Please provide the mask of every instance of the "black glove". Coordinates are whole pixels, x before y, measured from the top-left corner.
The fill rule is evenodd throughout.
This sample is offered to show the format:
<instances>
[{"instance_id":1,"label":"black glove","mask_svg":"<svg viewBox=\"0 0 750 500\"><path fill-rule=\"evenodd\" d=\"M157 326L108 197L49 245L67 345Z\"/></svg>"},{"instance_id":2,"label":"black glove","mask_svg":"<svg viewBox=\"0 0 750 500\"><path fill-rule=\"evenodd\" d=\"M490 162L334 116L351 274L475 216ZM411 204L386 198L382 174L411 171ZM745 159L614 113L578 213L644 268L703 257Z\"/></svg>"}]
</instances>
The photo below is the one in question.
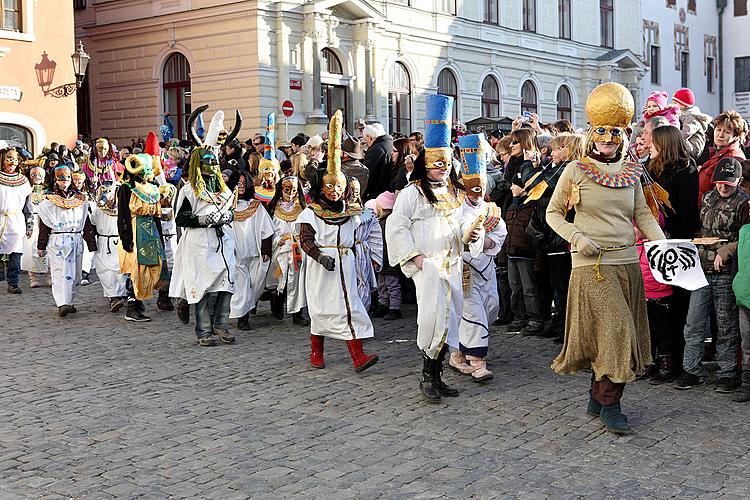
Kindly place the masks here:
<instances>
[{"instance_id":1,"label":"black glove","mask_svg":"<svg viewBox=\"0 0 750 500\"><path fill-rule=\"evenodd\" d=\"M124 250L129 253L132 253L134 249L133 243L131 242L127 243L125 242L124 241L122 245Z\"/></svg>"},{"instance_id":2,"label":"black glove","mask_svg":"<svg viewBox=\"0 0 750 500\"><path fill-rule=\"evenodd\" d=\"M318 260L318 261L325 269L329 271L333 271L335 268L335 260L333 257L326 255L321 254L321 255Z\"/></svg>"}]
</instances>

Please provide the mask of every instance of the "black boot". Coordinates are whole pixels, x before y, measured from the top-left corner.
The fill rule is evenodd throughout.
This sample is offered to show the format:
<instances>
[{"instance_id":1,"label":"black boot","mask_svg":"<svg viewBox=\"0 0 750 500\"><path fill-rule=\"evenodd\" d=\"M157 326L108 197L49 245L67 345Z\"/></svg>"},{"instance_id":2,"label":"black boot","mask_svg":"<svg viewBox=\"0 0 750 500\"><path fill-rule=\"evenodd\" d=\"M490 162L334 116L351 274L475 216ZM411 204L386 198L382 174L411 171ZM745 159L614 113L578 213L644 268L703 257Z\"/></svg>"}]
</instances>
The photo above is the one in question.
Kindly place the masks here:
<instances>
[{"instance_id":1,"label":"black boot","mask_svg":"<svg viewBox=\"0 0 750 500\"><path fill-rule=\"evenodd\" d=\"M176 310L178 318L180 319L182 323L187 325L189 323L190 313L190 304L184 299L178 299Z\"/></svg>"},{"instance_id":2,"label":"black boot","mask_svg":"<svg viewBox=\"0 0 750 500\"><path fill-rule=\"evenodd\" d=\"M145 304L140 300L135 300L135 305L138 310L141 314L145 313Z\"/></svg>"},{"instance_id":3,"label":"black boot","mask_svg":"<svg viewBox=\"0 0 750 500\"><path fill-rule=\"evenodd\" d=\"M446 385L442 380L443 364L445 358L448 351L448 345L444 344L435 362L434 368L435 370L435 384L441 396L448 397L456 397L459 395L459 391Z\"/></svg>"},{"instance_id":4,"label":"black boot","mask_svg":"<svg viewBox=\"0 0 750 500\"><path fill-rule=\"evenodd\" d=\"M422 352L423 366L422 372L423 380L419 383L420 390L424 398L430 403L439 403L441 400L441 395L435 384L435 373L436 371L435 366L436 360L433 360L427 356L424 352Z\"/></svg>"},{"instance_id":5,"label":"black boot","mask_svg":"<svg viewBox=\"0 0 750 500\"><path fill-rule=\"evenodd\" d=\"M238 330L245 331L249 331L252 329L250 324L249 323L249 313L246 313L246 314L238 319L237 328Z\"/></svg>"},{"instance_id":6,"label":"black boot","mask_svg":"<svg viewBox=\"0 0 750 500\"><path fill-rule=\"evenodd\" d=\"M271 311L273 316L278 320L282 320L284 316L284 310L286 293L280 294L275 292L271 292L270 299Z\"/></svg>"},{"instance_id":7,"label":"black boot","mask_svg":"<svg viewBox=\"0 0 750 500\"><path fill-rule=\"evenodd\" d=\"M140 322L147 322L152 319L142 314L138 307L138 303L135 299L129 298L127 302L127 306L125 315L125 319L129 321Z\"/></svg>"},{"instance_id":8,"label":"black boot","mask_svg":"<svg viewBox=\"0 0 750 500\"><path fill-rule=\"evenodd\" d=\"M649 383L652 385L659 385L674 381L676 376L671 355L659 355L657 359L657 373L652 378Z\"/></svg>"},{"instance_id":9,"label":"black boot","mask_svg":"<svg viewBox=\"0 0 750 500\"><path fill-rule=\"evenodd\" d=\"M170 311L174 310L174 306L171 299L168 294L168 290L159 290L157 302L157 309L165 311Z\"/></svg>"},{"instance_id":10,"label":"black boot","mask_svg":"<svg viewBox=\"0 0 750 500\"><path fill-rule=\"evenodd\" d=\"M742 369L741 378L741 386L737 388L731 398L733 402L750 402L750 371Z\"/></svg>"},{"instance_id":11,"label":"black boot","mask_svg":"<svg viewBox=\"0 0 750 500\"><path fill-rule=\"evenodd\" d=\"M310 320L306 317L305 316L302 311L298 311L300 312L294 313L292 315L292 320L293 324L302 326L306 326L310 325Z\"/></svg>"},{"instance_id":12,"label":"black boot","mask_svg":"<svg viewBox=\"0 0 750 500\"><path fill-rule=\"evenodd\" d=\"M601 405L600 419L608 431L618 435L626 435L631 433L627 418L622 412L620 403L619 402L609 405Z\"/></svg>"}]
</instances>

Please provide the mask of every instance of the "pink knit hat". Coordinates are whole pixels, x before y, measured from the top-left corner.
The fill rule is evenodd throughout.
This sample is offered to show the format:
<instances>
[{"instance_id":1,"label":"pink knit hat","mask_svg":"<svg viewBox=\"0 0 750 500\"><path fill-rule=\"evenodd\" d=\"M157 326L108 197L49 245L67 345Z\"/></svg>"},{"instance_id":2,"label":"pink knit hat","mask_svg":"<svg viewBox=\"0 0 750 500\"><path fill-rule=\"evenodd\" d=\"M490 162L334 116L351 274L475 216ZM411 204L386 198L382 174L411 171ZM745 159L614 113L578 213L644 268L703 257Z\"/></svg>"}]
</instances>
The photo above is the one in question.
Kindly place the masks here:
<instances>
[{"instance_id":1,"label":"pink knit hat","mask_svg":"<svg viewBox=\"0 0 750 500\"><path fill-rule=\"evenodd\" d=\"M695 98L694 94L692 90L688 88L681 88L674 93L672 100L676 103L686 107L690 107L695 105Z\"/></svg>"},{"instance_id":2,"label":"pink knit hat","mask_svg":"<svg viewBox=\"0 0 750 500\"><path fill-rule=\"evenodd\" d=\"M657 104L660 109L664 109L667 105L668 95L665 91L652 91L645 103L652 101Z\"/></svg>"},{"instance_id":3,"label":"pink knit hat","mask_svg":"<svg viewBox=\"0 0 750 500\"><path fill-rule=\"evenodd\" d=\"M378 205L383 209L387 210L391 210L395 203L396 197L394 193L386 191L377 196L376 201Z\"/></svg>"}]
</instances>

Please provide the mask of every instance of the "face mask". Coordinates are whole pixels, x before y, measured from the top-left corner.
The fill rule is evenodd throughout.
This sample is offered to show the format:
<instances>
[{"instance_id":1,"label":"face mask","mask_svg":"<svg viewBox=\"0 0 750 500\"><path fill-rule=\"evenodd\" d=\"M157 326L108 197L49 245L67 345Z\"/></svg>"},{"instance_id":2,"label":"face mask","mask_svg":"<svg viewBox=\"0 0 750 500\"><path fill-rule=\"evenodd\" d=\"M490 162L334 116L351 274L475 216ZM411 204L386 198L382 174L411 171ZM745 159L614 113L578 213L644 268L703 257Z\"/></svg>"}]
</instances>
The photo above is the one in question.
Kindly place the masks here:
<instances>
[{"instance_id":1,"label":"face mask","mask_svg":"<svg viewBox=\"0 0 750 500\"><path fill-rule=\"evenodd\" d=\"M342 174L335 175L327 173L323 178L323 184L322 191L327 200L334 201L340 201L345 191L346 185L346 180Z\"/></svg>"},{"instance_id":2,"label":"face mask","mask_svg":"<svg viewBox=\"0 0 750 500\"><path fill-rule=\"evenodd\" d=\"M294 201L296 199L298 191L297 189L296 180L290 179L282 182L282 197L283 201L288 202Z\"/></svg>"},{"instance_id":3,"label":"face mask","mask_svg":"<svg viewBox=\"0 0 750 500\"><path fill-rule=\"evenodd\" d=\"M601 142L618 144L622 143L623 137L623 131L620 127L606 126L600 126L593 129L593 142Z\"/></svg>"},{"instance_id":4,"label":"face mask","mask_svg":"<svg viewBox=\"0 0 750 500\"><path fill-rule=\"evenodd\" d=\"M14 173L18 167L19 161L18 153L14 150L7 152L4 159L2 167L4 172L9 173Z\"/></svg>"}]
</instances>

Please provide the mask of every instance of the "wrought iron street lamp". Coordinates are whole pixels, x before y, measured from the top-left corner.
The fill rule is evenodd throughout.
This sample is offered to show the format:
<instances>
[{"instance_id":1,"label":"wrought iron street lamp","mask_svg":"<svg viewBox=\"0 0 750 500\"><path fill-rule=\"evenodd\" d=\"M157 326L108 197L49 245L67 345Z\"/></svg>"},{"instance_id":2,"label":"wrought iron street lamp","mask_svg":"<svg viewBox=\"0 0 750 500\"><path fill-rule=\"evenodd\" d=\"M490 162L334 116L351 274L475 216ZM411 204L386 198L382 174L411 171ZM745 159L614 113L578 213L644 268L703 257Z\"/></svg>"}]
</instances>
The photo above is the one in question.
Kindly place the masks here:
<instances>
[{"instance_id":1,"label":"wrought iron street lamp","mask_svg":"<svg viewBox=\"0 0 750 500\"><path fill-rule=\"evenodd\" d=\"M74 71L76 78L76 82L62 85L50 89L57 64L54 60L50 60L46 52L43 53L41 62L36 64L35 67L38 83L42 90L45 96L50 96L60 98L69 96L74 94L81 86L85 77L90 57L84 50L83 43L79 41L78 49L71 55Z\"/></svg>"}]
</instances>

